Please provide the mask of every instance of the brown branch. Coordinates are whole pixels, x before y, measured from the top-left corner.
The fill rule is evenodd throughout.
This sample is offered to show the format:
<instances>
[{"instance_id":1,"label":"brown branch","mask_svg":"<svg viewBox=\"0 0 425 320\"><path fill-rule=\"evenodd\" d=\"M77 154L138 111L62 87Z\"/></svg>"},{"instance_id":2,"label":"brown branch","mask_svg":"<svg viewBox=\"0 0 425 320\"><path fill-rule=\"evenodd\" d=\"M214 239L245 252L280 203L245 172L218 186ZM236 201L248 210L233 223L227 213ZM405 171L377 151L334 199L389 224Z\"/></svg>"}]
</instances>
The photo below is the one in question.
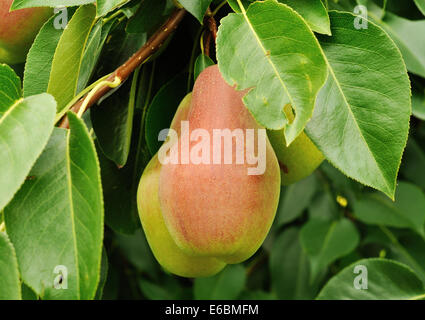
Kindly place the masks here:
<instances>
[{"instance_id":1,"label":"brown branch","mask_svg":"<svg viewBox=\"0 0 425 320\"><path fill-rule=\"evenodd\" d=\"M151 37L139 50L122 65L111 74L105 81L112 82L117 77L123 82L144 62L151 56L158 51L158 50L168 38L177 28L184 16L186 12L184 9L176 9L167 20ZM94 105L97 102L111 90L113 90L107 84L95 92L87 105L87 109ZM77 113L83 104L88 95L88 93L70 108L73 112ZM59 126L62 128L69 128L69 123L67 118L65 115Z\"/></svg>"},{"instance_id":2,"label":"brown branch","mask_svg":"<svg viewBox=\"0 0 425 320\"><path fill-rule=\"evenodd\" d=\"M204 42L204 51L205 55L210 56L210 49L211 41L214 40L214 44L215 44L218 30L216 21L212 13L210 8L208 8L204 20L204 24L206 25L207 29L205 33Z\"/></svg>"}]
</instances>

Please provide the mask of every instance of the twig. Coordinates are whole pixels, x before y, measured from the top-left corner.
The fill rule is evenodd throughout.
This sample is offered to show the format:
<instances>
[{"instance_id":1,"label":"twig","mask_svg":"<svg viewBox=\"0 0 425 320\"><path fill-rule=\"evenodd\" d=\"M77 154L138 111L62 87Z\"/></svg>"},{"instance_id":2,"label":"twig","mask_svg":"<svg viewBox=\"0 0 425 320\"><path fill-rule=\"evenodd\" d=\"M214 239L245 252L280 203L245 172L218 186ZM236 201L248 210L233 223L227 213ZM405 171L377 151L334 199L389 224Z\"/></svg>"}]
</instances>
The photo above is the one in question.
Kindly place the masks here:
<instances>
[{"instance_id":1,"label":"twig","mask_svg":"<svg viewBox=\"0 0 425 320\"><path fill-rule=\"evenodd\" d=\"M138 51L121 66L112 73L106 80L109 83L116 81L124 82L136 69L138 67L145 62L162 46L165 41L177 28L184 16L186 12L184 9L175 9L174 11L168 19ZM83 104L85 105L87 110L103 97L113 88L106 84L103 87L97 88L96 92L91 94L89 93L84 96L69 109L77 114ZM69 123L67 117L65 116L58 127L65 128L69 128ZM90 99L86 100L86 99L90 94Z\"/></svg>"},{"instance_id":2,"label":"twig","mask_svg":"<svg viewBox=\"0 0 425 320\"><path fill-rule=\"evenodd\" d=\"M203 43L204 50L202 50L205 55L210 56L210 45L212 40L214 40L214 44L215 44L218 30L216 21L214 17L214 14L212 13L210 8L208 8L204 19L204 23L206 26L206 32L204 32Z\"/></svg>"}]
</instances>

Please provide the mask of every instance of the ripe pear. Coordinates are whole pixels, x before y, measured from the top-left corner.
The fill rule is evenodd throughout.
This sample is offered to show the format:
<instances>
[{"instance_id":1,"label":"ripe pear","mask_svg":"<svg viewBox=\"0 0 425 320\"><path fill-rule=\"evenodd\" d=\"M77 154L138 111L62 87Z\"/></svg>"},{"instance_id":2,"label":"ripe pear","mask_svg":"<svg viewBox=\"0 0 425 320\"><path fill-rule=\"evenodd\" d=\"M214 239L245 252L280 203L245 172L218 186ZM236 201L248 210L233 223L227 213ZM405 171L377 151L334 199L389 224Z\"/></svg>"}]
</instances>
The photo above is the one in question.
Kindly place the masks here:
<instances>
[{"instance_id":1,"label":"ripe pear","mask_svg":"<svg viewBox=\"0 0 425 320\"><path fill-rule=\"evenodd\" d=\"M276 156L264 130L255 120L242 102L243 92L239 92L225 82L216 65L207 68L200 74L195 83L187 120L190 126L190 134L200 128L211 137L209 145L213 151L209 159L211 163L185 163L181 160L177 164L170 162L163 164L160 170L159 189L159 198L162 215L166 226L173 240L182 251L191 256L216 259L225 263L239 263L251 257L262 244L274 220L280 193L280 171ZM255 142L259 142L261 129L264 133L264 154L265 169L262 174L250 175L248 161L238 162L236 158L236 139L232 139L232 160L230 164L224 160L225 149L222 144L221 155L214 149L213 142L214 130L241 130L245 131L249 129L255 132ZM181 144L184 138L181 133L176 143ZM212 158L217 156L221 161L214 164ZM198 142L191 139L190 148ZM246 143L243 151L246 152L248 143ZM260 146L256 153L260 154Z\"/></svg>"},{"instance_id":2,"label":"ripe pear","mask_svg":"<svg viewBox=\"0 0 425 320\"><path fill-rule=\"evenodd\" d=\"M42 8L34 8L22 9L11 12L9 10L12 4L13 0L0 0L0 63L15 64L24 62L28 51L30 48L38 32L42 26L52 14L52 9L44 7Z\"/></svg>"},{"instance_id":3,"label":"ripe pear","mask_svg":"<svg viewBox=\"0 0 425 320\"><path fill-rule=\"evenodd\" d=\"M268 130L267 132L271 143L279 161L279 165L281 170L281 177L282 185L289 185L297 182L312 174L320 165L324 159L324 155L320 152L307 135L303 132L287 147L283 129L281 130ZM294 120L294 115L290 104L285 106L284 110L290 122Z\"/></svg>"},{"instance_id":4,"label":"ripe pear","mask_svg":"<svg viewBox=\"0 0 425 320\"><path fill-rule=\"evenodd\" d=\"M225 267L226 264L214 258L190 256L182 251L176 244L168 231L163 218L160 206L158 193L159 189L159 176L161 168L161 164L158 160L158 156L156 154L148 164L144 171L139 185L137 199L139 214L147 240L156 259L166 270L174 274L184 277L204 277L216 274ZM171 125L172 129L179 131L180 121L186 118L190 106L191 94L189 94L181 103Z\"/></svg>"}]
</instances>

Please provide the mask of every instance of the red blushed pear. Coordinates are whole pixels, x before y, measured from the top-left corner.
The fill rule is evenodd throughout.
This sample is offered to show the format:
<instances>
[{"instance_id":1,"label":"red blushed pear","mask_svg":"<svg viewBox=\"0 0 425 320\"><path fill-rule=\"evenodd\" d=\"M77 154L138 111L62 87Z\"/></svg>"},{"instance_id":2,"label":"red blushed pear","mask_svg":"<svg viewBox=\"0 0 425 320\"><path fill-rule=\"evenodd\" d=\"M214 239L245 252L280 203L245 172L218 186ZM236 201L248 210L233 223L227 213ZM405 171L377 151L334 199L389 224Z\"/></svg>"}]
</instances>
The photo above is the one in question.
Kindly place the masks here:
<instances>
[{"instance_id":1,"label":"red blushed pear","mask_svg":"<svg viewBox=\"0 0 425 320\"><path fill-rule=\"evenodd\" d=\"M168 271L174 274L184 277L204 277L216 274L225 267L226 264L214 258L202 257L195 257L187 254L178 247L168 231L161 211L158 192L159 190L159 179L160 171L162 166L156 154L151 160L145 169L139 184L137 199L139 215L147 240L154 255L158 262ZM170 127L179 133L180 121L186 119L190 105L191 95L188 95L181 103Z\"/></svg>"},{"instance_id":2,"label":"red blushed pear","mask_svg":"<svg viewBox=\"0 0 425 320\"><path fill-rule=\"evenodd\" d=\"M42 26L52 14L53 12L51 8L34 8L22 9L11 12L9 10L14 0L0 0L0 63L15 64L24 62L28 51L33 43L34 39Z\"/></svg>"},{"instance_id":3,"label":"red blushed pear","mask_svg":"<svg viewBox=\"0 0 425 320\"><path fill-rule=\"evenodd\" d=\"M191 162L187 164L170 162L161 166L159 184L159 201L165 224L173 240L180 249L190 256L212 258L227 263L239 263L251 257L261 246L273 222L278 203L280 188L280 172L277 158L265 134L264 161L265 159L264 172L254 175L248 173L251 166L246 160L242 163L236 161L236 139L232 139L232 164L225 164L225 150L221 154L221 162L217 164L212 162L197 164ZM256 134L255 142L259 141L260 130L264 130L255 120L242 102L243 92L238 92L224 81L217 66L211 66L204 70L199 76L195 84L190 109L187 116L191 134L194 130L201 129L209 133L210 138L214 136L214 130L241 130L245 133L249 129ZM210 140L210 150L214 150L213 139ZM244 147L245 155L248 147L248 140ZM196 143L191 141L191 147ZM180 135L178 140L183 140Z\"/></svg>"}]
</instances>

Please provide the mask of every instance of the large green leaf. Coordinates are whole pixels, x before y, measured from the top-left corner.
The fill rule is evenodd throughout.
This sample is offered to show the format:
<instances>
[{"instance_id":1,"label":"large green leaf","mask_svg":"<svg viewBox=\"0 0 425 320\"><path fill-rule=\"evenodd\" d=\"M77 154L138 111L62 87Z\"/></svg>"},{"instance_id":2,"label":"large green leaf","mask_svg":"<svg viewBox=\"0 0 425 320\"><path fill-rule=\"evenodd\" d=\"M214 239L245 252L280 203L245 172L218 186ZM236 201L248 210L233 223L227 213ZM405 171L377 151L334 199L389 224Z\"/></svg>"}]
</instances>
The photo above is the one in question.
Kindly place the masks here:
<instances>
[{"instance_id":1,"label":"large green leaf","mask_svg":"<svg viewBox=\"0 0 425 320\"><path fill-rule=\"evenodd\" d=\"M371 193L364 196L354 203L354 215L361 221L368 224L381 225L402 228L409 228L417 232L421 235L425 237L425 193L419 188L412 184L404 182L400 182L396 193L395 202L388 199L377 193Z\"/></svg>"},{"instance_id":2,"label":"large green leaf","mask_svg":"<svg viewBox=\"0 0 425 320\"><path fill-rule=\"evenodd\" d=\"M80 73L78 79L78 83L76 91L78 93L82 91L86 87L89 80L93 72L93 70L97 62L100 52L101 47L104 43L101 43L102 37L103 21L99 20L93 27L89 35L89 37L85 47L84 55L81 64Z\"/></svg>"},{"instance_id":3,"label":"large green leaf","mask_svg":"<svg viewBox=\"0 0 425 320\"><path fill-rule=\"evenodd\" d=\"M317 94L326 80L327 70L325 61L318 42L310 28L300 15L289 7L273 0L268 0L263 2L256 2L249 6L248 10L241 13L230 14L221 21L217 41L217 54L220 71L227 82L231 85L237 85L237 90L252 89L244 96L244 102L258 122L270 129L280 129L285 128L285 138L289 145L303 130L307 122L312 115ZM295 120L290 123L282 109L289 102L295 110L296 114Z\"/></svg>"},{"instance_id":4,"label":"large green leaf","mask_svg":"<svg viewBox=\"0 0 425 320\"><path fill-rule=\"evenodd\" d=\"M54 99L48 93L30 97L26 99L20 99L21 90L20 86L20 82L15 73L6 65L0 65L0 157L1 162L0 171L0 212L12 198L24 181L33 165L45 146L53 129L56 106Z\"/></svg>"},{"instance_id":5,"label":"large green leaf","mask_svg":"<svg viewBox=\"0 0 425 320\"><path fill-rule=\"evenodd\" d=\"M395 261L380 259L365 259L357 262L344 269L327 283L316 299L340 300L342 299L359 300L416 300L425 299L425 289L421 281L411 269L404 265ZM367 289L362 289L354 285L355 278L363 276L367 279ZM362 267L355 274L355 268L358 266ZM360 284L365 285L360 280ZM364 270L368 270L366 274Z\"/></svg>"},{"instance_id":6,"label":"large green leaf","mask_svg":"<svg viewBox=\"0 0 425 320\"><path fill-rule=\"evenodd\" d=\"M94 23L96 12L95 6L91 5L87 5L79 8L72 17L62 35L58 43L52 63L51 70L47 92L54 96L58 104L57 111L61 112L77 93L78 80L85 47L88 39L89 33Z\"/></svg>"},{"instance_id":7,"label":"large green leaf","mask_svg":"<svg viewBox=\"0 0 425 320\"><path fill-rule=\"evenodd\" d=\"M321 0L279 0L279 2L285 3L297 11L307 22L313 31L320 33L331 35L330 26L330 22L328 14L326 9L324 5Z\"/></svg>"},{"instance_id":8,"label":"large green leaf","mask_svg":"<svg viewBox=\"0 0 425 320\"><path fill-rule=\"evenodd\" d=\"M20 9L34 7L48 6L51 7L63 7L65 1L61 0L14 0L11 9L15 10ZM67 0L66 2L66 6L77 6L95 2L95 0Z\"/></svg>"},{"instance_id":9,"label":"large green leaf","mask_svg":"<svg viewBox=\"0 0 425 320\"><path fill-rule=\"evenodd\" d=\"M425 152L420 147L418 143L412 138L410 138L407 145L406 149L403 155L403 161L401 171L404 177L418 186L425 190Z\"/></svg>"},{"instance_id":10,"label":"large green leaf","mask_svg":"<svg viewBox=\"0 0 425 320\"><path fill-rule=\"evenodd\" d=\"M133 122L136 94L138 82L138 71L134 76L123 84L114 94L101 102L98 108L93 108L90 113L93 126L99 145L106 157L115 162L117 166L122 167L127 163L133 129Z\"/></svg>"},{"instance_id":11,"label":"large green leaf","mask_svg":"<svg viewBox=\"0 0 425 320\"><path fill-rule=\"evenodd\" d=\"M413 90L412 95L412 112L414 116L422 120L425 120L425 92L417 90Z\"/></svg>"},{"instance_id":12,"label":"large green leaf","mask_svg":"<svg viewBox=\"0 0 425 320\"><path fill-rule=\"evenodd\" d=\"M41 29L36 38L27 56L25 67L24 80L23 84L25 97L42 93L47 91L53 59L58 43L63 32L63 29L59 28L55 28L54 23L57 16L52 16Z\"/></svg>"},{"instance_id":13,"label":"large green leaf","mask_svg":"<svg viewBox=\"0 0 425 320\"><path fill-rule=\"evenodd\" d=\"M195 279L194 290L195 299L212 300L227 300L236 299L242 291L245 285L246 277L245 270L242 265L238 264L239 265L228 265L225 269L215 276L204 278L199 278Z\"/></svg>"},{"instance_id":14,"label":"large green leaf","mask_svg":"<svg viewBox=\"0 0 425 320\"><path fill-rule=\"evenodd\" d=\"M154 97L147 111L145 122L145 137L147 146L152 155L156 154L163 142L158 140L158 136L161 130L169 128L175 113L180 103L183 99L187 92L187 75L183 74L179 74L163 86Z\"/></svg>"},{"instance_id":15,"label":"large green leaf","mask_svg":"<svg viewBox=\"0 0 425 320\"><path fill-rule=\"evenodd\" d=\"M321 36L320 40L328 62L329 76L317 99L313 117L306 127L308 135L324 154L329 161L351 178L382 191L390 197L394 196L397 175L403 150L407 140L411 110L410 95L410 83L402 57L394 43L381 28L370 22L367 29L355 29L353 21L355 16L349 13L331 12L332 37Z\"/></svg>"},{"instance_id":16,"label":"large green leaf","mask_svg":"<svg viewBox=\"0 0 425 320\"><path fill-rule=\"evenodd\" d=\"M6 234L0 231L0 300L17 300L21 299L21 288L20 279L17 261L15 251L13 247Z\"/></svg>"},{"instance_id":17,"label":"large green leaf","mask_svg":"<svg viewBox=\"0 0 425 320\"><path fill-rule=\"evenodd\" d=\"M382 19L376 14L382 10L371 2L369 13L373 20L381 26L391 37L398 46L402 53L405 62L409 71L420 76L425 77L425 43L422 36L425 31L425 20L409 20L398 16L390 12L386 12Z\"/></svg>"},{"instance_id":18,"label":"large green leaf","mask_svg":"<svg viewBox=\"0 0 425 320\"><path fill-rule=\"evenodd\" d=\"M320 219L311 219L302 227L300 235L301 243L304 250L310 258L311 264L311 269L312 281L316 280L318 274L331 263L337 259L346 255L355 249L359 243L360 237L356 228L352 222L345 218L335 221L328 221Z\"/></svg>"},{"instance_id":19,"label":"large green leaf","mask_svg":"<svg viewBox=\"0 0 425 320\"><path fill-rule=\"evenodd\" d=\"M316 178L313 174L307 178L302 180L299 182L289 186L282 187L281 191L281 195L277 212L277 221L278 225L282 225L291 222L297 218L302 214L304 210L308 208L317 189L317 183Z\"/></svg>"},{"instance_id":20,"label":"large green leaf","mask_svg":"<svg viewBox=\"0 0 425 320\"><path fill-rule=\"evenodd\" d=\"M269 264L271 276L271 282L273 290L279 299L310 299L314 298L318 291L318 280L313 285L310 281L310 262L306 254L301 247L299 239L299 230L296 228L290 228L283 231L274 242L270 257Z\"/></svg>"},{"instance_id":21,"label":"large green leaf","mask_svg":"<svg viewBox=\"0 0 425 320\"><path fill-rule=\"evenodd\" d=\"M99 279L103 234L103 201L99 166L94 145L83 122L72 113L68 113L70 124L70 130L56 129L50 140L48 145L31 172L32 178L26 182L10 204L5 209L5 220L8 233L14 244L23 280L29 286L43 299L94 299ZM67 268L67 289L56 289L53 284L58 275L54 272L59 265Z\"/></svg>"},{"instance_id":22,"label":"large green leaf","mask_svg":"<svg viewBox=\"0 0 425 320\"><path fill-rule=\"evenodd\" d=\"M107 14L117 8L129 2L129 0L98 0L96 1L97 7L96 5L97 11L97 17L101 17Z\"/></svg>"}]
</instances>

